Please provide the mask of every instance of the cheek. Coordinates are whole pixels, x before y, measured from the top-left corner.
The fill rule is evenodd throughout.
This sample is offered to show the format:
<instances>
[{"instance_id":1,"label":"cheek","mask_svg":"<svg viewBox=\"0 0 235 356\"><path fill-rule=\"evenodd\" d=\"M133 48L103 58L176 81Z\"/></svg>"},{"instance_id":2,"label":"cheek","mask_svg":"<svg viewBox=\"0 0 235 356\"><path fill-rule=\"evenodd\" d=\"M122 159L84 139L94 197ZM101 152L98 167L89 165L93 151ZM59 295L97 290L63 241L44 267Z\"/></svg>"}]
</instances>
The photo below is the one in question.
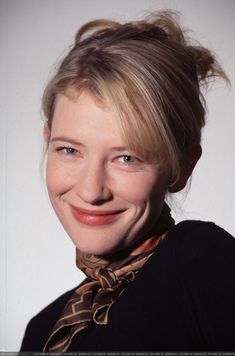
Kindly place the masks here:
<instances>
[{"instance_id":1,"label":"cheek","mask_svg":"<svg viewBox=\"0 0 235 356\"><path fill-rule=\"evenodd\" d=\"M164 198L166 190L166 179L161 176L157 176L153 174L142 174L138 172L125 177L121 177L116 183L116 185L119 196L133 204L139 204L148 202L152 200L156 202L156 199L160 199Z\"/></svg>"},{"instance_id":2,"label":"cheek","mask_svg":"<svg viewBox=\"0 0 235 356\"><path fill-rule=\"evenodd\" d=\"M71 185L71 178L68 174L67 168L66 170L57 162L49 157L48 157L47 161L46 170L46 182L48 191L50 195L53 194L61 194L66 191L68 190Z\"/></svg>"}]
</instances>

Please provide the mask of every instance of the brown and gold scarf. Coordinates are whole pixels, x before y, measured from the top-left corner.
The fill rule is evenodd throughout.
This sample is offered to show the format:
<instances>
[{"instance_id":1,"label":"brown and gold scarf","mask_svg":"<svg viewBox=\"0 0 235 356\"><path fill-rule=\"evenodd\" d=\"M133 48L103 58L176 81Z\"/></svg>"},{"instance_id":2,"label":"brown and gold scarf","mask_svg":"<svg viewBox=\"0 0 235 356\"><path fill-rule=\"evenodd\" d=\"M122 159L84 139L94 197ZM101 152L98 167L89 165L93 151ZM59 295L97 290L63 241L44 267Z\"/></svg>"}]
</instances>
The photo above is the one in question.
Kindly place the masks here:
<instances>
[{"instance_id":1,"label":"brown and gold scarf","mask_svg":"<svg viewBox=\"0 0 235 356\"><path fill-rule=\"evenodd\" d=\"M127 253L122 252L110 258L102 258L83 253L76 249L76 261L77 267L83 271L88 277L82 285L76 289L65 307L62 314L54 327L44 348L43 352L66 352L74 336L93 322L97 324L107 324L109 311L112 305L123 292L129 283L134 280L135 276L148 259L149 259L156 249L160 241L163 240L169 230L174 225L174 221L171 216L169 207L165 204L158 220L157 227L154 237L149 238Z\"/></svg>"}]
</instances>

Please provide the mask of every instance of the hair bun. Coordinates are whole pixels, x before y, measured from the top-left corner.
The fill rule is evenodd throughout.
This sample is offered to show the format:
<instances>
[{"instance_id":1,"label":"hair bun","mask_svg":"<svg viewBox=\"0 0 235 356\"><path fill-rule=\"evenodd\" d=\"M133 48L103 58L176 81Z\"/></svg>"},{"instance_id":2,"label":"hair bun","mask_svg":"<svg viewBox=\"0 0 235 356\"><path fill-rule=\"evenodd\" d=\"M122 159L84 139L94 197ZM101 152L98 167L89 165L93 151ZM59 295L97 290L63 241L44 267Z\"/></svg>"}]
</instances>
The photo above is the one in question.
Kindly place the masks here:
<instances>
[{"instance_id":1,"label":"hair bun","mask_svg":"<svg viewBox=\"0 0 235 356\"><path fill-rule=\"evenodd\" d=\"M192 39L188 35L188 30L181 27L179 19L180 15L178 12L170 10L163 11L158 11L151 14L146 19L156 26L164 30L167 35L169 40L183 46L185 50L189 53L194 62L197 72L198 80L202 85L202 83L207 84L211 78L216 77L220 77L224 80L230 82L227 76L215 58L214 54L209 50L205 48L199 44L192 44Z\"/></svg>"}]
</instances>

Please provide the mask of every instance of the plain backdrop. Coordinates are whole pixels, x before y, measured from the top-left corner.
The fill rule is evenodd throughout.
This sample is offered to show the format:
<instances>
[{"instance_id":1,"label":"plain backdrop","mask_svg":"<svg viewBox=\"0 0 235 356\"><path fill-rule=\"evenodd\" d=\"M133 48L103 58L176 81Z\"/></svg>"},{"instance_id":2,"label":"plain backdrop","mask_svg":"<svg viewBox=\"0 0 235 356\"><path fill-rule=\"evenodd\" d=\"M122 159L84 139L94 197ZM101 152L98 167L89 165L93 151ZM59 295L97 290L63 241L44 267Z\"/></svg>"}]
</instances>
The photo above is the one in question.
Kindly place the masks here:
<instances>
[{"instance_id":1,"label":"plain backdrop","mask_svg":"<svg viewBox=\"0 0 235 356\"><path fill-rule=\"evenodd\" d=\"M195 31L191 34L204 45L210 47L218 56L232 83L231 89L222 82L216 83L206 96L208 105L207 126L203 133L203 155L195 170L189 192L179 195L174 202L174 215L177 221L188 218L212 220L235 235L234 209L235 205L235 171L234 164L235 142L235 91L233 86L235 82L235 68L234 64L235 0L35 0L0 0L0 45L1 49L0 64L0 169L1 247L0 268L1 296L0 317L0 350L18 351L26 324L33 315L62 293L78 284L83 278L82 273L75 268L75 249L54 215L48 200L41 168L43 153L42 129L43 125L40 102L43 89L54 68L55 64L59 62L73 42L74 35L79 26L91 19L107 17L122 21L139 18L152 10L170 8L180 12L183 25Z\"/></svg>"}]
</instances>

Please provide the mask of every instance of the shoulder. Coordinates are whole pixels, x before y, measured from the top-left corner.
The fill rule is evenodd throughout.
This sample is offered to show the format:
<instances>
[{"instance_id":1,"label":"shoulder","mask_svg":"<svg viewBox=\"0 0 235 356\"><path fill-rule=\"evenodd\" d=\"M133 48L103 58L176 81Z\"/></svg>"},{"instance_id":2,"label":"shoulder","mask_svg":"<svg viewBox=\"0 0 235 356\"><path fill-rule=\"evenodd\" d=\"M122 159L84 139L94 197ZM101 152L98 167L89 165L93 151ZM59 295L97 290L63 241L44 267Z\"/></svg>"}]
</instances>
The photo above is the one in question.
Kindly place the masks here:
<instances>
[{"instance_id":1,"label":"shoulder","mask_svg":"<svg viewBox=\"0 0 235 356\"><path fill-rule=\"evenodd\" d=\"M204 310L206 315L210 309L212 314L224 313L223 319L231 320L233 318L233 328L235 331L235 284L233 283L235 271L235 239L228 232L211 222L193 221L183 221L175 226L161 243L151 259L147 263L143 271L144 277L142 282L147 281L152 284L153 291L157 292L157 289L160 284L169 289L174 290L174 293L180 293L180 298L185 297L190 305L196 306L200 313ZM221 315L218 315L218 320L221 320Z\"/></svg>"},{"instance_id":2,"label":"shoulder","mask_svg":"<svg viewBox=\"0 0 235 356\"><path fill-rule=\"evenodd\" d=\"M174 273L184 273L189 266L197 266L197 271L204 266L216 264L220 266L221 270L227 264L235 265L235 238L223 229L212 222L206 222L194 220L187 220L179 223L172 228L157 249L153 256L147 264L150 270L155 270L157 264L159 269L162 265L165 274L167 269L174 270Z\"/></svg>"},{"instance_id":3,"label":"shoulder","mask_svg":"<svg viewBox=\"0 0 235 356\"><path fill-rule=\"evenodd\" d=\"M180 310L180 319L183 323L185 314L189 331L193 325L209 350L232 351L235 347L234 331L235 327L235 285L233 281L235 272L235 240L228 232L211 222L193 221L184 221L175 226L161 243L152 257L146 264L140 280L142 284L142 290L151 290L151 296L147 296L149 305L156 310L154 302L157 298L161 298L160 304L167 314L173 316ZM145 282L146 288L143 288Z\"/></svg>"},{"instance_id":4,"label":"shoulder","mask_svg":"<svg viewBox=\"0 0 235 356\"><path fill-rule=\"evenodd\" d=\"M223 285L232 275L235 271L235 238L223 229L212 222L194 221L187 220L178 224L169 232L167 237L163 242L163 249L170 258L170 262L180 278L187 278L192 280L196 283L198 281L207 280L208 285L216 280L218 286L218 280Z\"/></svg>"},{"instance_id":5,"label":"shoulder","mask_svg":"<svg viewBox=\"0 0 235 356\"><path fill-rule=\"evenodd\" d=\"M235 240L232 235L231 235L223 229L212 222L194 221L187 220L176 225L170 232L168 237L172 240L172 244L175 252L176 261L180 262L184 268L188 264L190 264L200 260L201 264L203 263L208 264L214 261L221 262L224 266L232 257L232 261L235 257Z\"/></svg>"},{"instance_id":6,"label":"shoulder","mask_svg":"<svg viewBox=\"0 0 235 356\"><path fill-rule=\"evenodd\" d=\"M173 234L179 238L183 243L187 243L189 240L194 243L198 244L199 242L205 244L209 242L223 242L227 240L233 241L234 239L232 235L231 235L222 228L212 222L208 222L197 220L186 220L176 224L173 228L169 233L169 236Z\"/></svg>"},{"instance_id":7,"label":"shoulder","mask_svg":"<svg viewBox=\"0 0 235 356\"><path fill-rule=\"evenodd\" d=\"M187 220L179 223L170 230L164 240L159 245L156 251L146 264L141 273L145 273L145 281L148 275L150 280L156 278L155 270L161 271L161 275L169 275L168 278L174 279L182 276L191 278L190 274L195 273L195 277L201 277L203 273L214 274L219 268L219 276L226 272L228 276L235 269L235 238L223 229L212 222L207 222L192 220Z\"/></svg>"},{"instance_id":8,"label":"shoulder","mask_svg":"<svg viewBox=\"0 0 235 356\"><path fill-rule=\"evenodd\" d=\"M213 223L196 221L186 221L177 225L172 233L172 237L174 256L174 267L176 271L177 280L181 290L181 295L185 302L185 307L195 317L203 335L210 345L216 345L217 350L232 350L235 346L234 332L235 328L235 284L233 283L235 270L235 239L226 231Z\"/></svg>"},{"instance_id":9,"label":"shoulder","mask_svg":"<svg viewBox=\"0 0 235 356\"><path fill-rule=\"evenodd\" d=\"M41 351L44 346L48 336L63 310L67 302L76 288L68 291L59 297L47 306L35 316L30 320L26 328L25 334L23 339L20 351Z\"/></svg>"}]
</instances>

